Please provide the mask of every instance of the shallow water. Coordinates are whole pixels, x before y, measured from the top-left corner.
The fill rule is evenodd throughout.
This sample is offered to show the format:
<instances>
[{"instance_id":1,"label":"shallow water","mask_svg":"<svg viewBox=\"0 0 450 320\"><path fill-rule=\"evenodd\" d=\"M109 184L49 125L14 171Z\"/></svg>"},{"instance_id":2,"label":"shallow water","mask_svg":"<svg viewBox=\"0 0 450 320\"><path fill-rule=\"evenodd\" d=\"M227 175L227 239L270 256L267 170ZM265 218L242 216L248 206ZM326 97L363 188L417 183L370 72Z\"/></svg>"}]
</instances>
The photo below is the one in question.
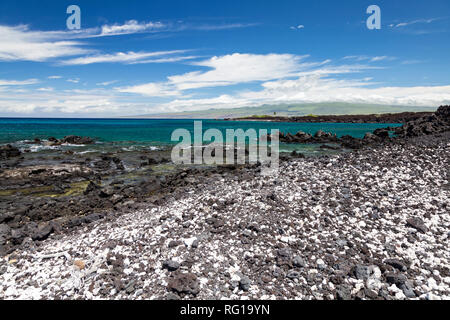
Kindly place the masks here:
<instances>
[{"instance_id":1,"label":"shallow water","mask_svg":"<svg viewBox=\"0 0 450 320\"><path fill-rule=\"evenodd\" d=\"M68 149L81 154L101 151L106 152L120 149L126 151L154 150L160 148L166 148L179 142L170 140L173 131L180 128L189 130L193 136L194 126L194 120L164 119L44 119L18 118L0 118L0 144L12 143L23 150L27 149L34 152ZM397 124L356 124L334 123L293 123L254 121L244 121L202 120L203 131L212 128L218 129L225 135L226 129L254 129L258 131L262 129L277 129L281 132L294 134L301 130L308 133L313 134L319 130L336 133L338 137L345 135L361 138L367 133L379 128L400 126ZM43 140L53 137L60 139L68 135L88 136L96 140L96 144L88 146L82 146L64 145L60 147L55 147L40 145L34 145L27 142L36 138ZM295 150L307 153L316 153L318 148L313 145L290 145L280 144L280 151L289 152Z\"/></svg>"}]
</instances>

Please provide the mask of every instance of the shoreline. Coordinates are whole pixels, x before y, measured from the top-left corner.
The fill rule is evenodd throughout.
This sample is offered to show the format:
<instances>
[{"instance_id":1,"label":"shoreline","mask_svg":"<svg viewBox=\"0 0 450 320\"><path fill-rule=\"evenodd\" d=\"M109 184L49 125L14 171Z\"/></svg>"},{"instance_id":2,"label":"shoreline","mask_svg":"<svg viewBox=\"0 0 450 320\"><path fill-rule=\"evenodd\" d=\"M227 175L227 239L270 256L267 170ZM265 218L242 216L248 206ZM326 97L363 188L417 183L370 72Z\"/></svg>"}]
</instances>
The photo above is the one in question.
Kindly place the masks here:
<instances>
[{"instance_id":1,"label":"shoreline","mask_svg":"<svg viewBox=\"0 0 450 320\"><path fill-rule=\"evenodd\" d=\"M119 169L123 159L111 155L89 160L91 171L84 173L70 165L59 169L64 174L71 173L89 183L77 188L81 198L73 198L71 202L43 199L30 205L39 210L22 209L12 214L0 215L1 237L9 236L6 244L14 244L0 263L0 298L45 299L104 298L135 299L223 298L238 299L425 299L450 298L450 258L446 245L450 235L448 166L450 157L449 107L441 107L435 115L408 122L397 130L398 138L387 137L362 145L353 152L307 158L292 155L282 160L279 176L261 177L258 166L228 166L205 169L187 168L166 175L128 185L119 180L107 185L96 184L95 179L100 172ZM26 177L37 178L52 187L54 171L39 170L24 173ZM165 166L165 157L146 156L143 174L154 172L154 166ZM74 209L68 216L47 219L33 213L50 213L50 208ZM20 276L25 272L39 277L40 286L36 289L29 278ZM22 225L17 216L32 222ZM77 211L86 209L89 214L81 215ZM51 275L47 278L40 278L44 274Z\"/></svg>"},{"instance_id":2,"label":"shoreline","mask_svg":"<svg viewBox=\"0 0 450 320\"><path fill-rule=\"evenodd\" d=\"M253 116L234 118L225 118L226 121L260 121L277 122L300 123L390 123L394 124L399 123L406 123L410 121L414 121L426 116L430 116L434 112L403 112L399 113L368 114L356 115L322 115L300 116L284 117L286 116L273 116L269 115L265 116Z\"/></svg>"}]
</instances>

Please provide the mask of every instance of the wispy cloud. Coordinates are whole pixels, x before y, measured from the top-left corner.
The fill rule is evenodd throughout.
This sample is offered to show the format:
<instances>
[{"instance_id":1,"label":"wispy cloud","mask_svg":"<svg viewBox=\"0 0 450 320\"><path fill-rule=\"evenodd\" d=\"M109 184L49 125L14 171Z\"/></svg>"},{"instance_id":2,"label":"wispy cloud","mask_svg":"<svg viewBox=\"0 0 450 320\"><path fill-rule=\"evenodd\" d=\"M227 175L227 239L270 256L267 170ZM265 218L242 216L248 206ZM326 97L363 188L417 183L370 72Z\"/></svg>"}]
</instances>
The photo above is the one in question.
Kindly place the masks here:
<instances>
[{"instance_id":1,"label":"wispy cloud","mask_svg":"<svg viewBox=\"0 0 450 320\"><path fill-rule=\"evenodd\" d=\"M27 85L31 85L39 83L39 80L37 79L19 80L4 80L0 79L0 86L18 86Z\"/></svg>"},{"instance_id":2,"label":"wispy cloud","mask_svg":"<svg viewBox=\"0 0 450 320\"><path fill-rule=\"evenodd\" d=\"M52 87L44 87L37 89L38 91L45 92L53 92L54 90L54 88Z\"/></svg>"},{"instance_id":3,"label":"wispy cloud","mask_svg":"<svg viewBox=\"0 0 450 320\"><path fill-rule=\"evenodd\" d=\"M0 26L0 61L16 61L20 60L41 62L56 58L88 54L91 50L83 48L81 43L75 41L57 40L58 36L53 32L31 31L28 26L22 25L14 27L4 26Z\"/></svg>"},{"instance_id":4,"label":"wispy cloud","mask_svg":"<svg viewBox=\"0 0 450 320\"><path fill-rule=\"evenodd\" d=\"M411 59L413 60L405 60L400 63L403 65L408 65L419 64L425 62L422 60L417 60Z\"/></svg>"},{"instance_id":5,"label":"wispy cloud","mask_svg":"<svg viewBox=\"0 0 450 320\"><path fill-rule=\"evenodd\" d=\"M300 30L305 28L305 26L301 24L296 26L291 26L290 29L295 30Z\"/></svg>"},{"instance_id":6,"label":"wispy cloud","mask_svg":"<svg viewBox=\"0 0 450 320\"><path fill-rule=\"evenodd\" d=\"M116 88L117 91L123 93L129 93L138 94L146 96L157 97L180 96L181 92L168 85L164 83L150 83L141 85L120 88Z\"/></svg>"},{"instance_id":7,"label":"wispy cloud","mask_svg":"<svg viewBox=\"0 0 450 320\"><path fill-rule=\"evenodd\" d=\"M207 87L226 86L241 83L245 83L290 77L303 70L312 66L310 63L303 63L302 60L309 56L305 55L281 54L268 54L264 55L235 53L230 55L216 56L206 60L192 63L193 66L207 67L212 69L204 72L196 71L168 77L169 83L175 86L180 90L184 90Z\"/></svg>"},{"instance_id":8,"label":"wispy cloud","mask_svg":"<svg viewBox=\"0 0 450 320\"><path fill-rule=\"evenodd\" d=\"M53 76L49 76L48 79L61 79L62 77L63 76L55 75Z\"/></svg>"},{"instance_id":9,"label":"wispy cloud","mask_svg":"<svg viewBox=\"0 0 450 320\"><path fill-rule=\"evenodd\" d=\"M184 61L196 59L201 58L201 56L179 56L177 57L171 57L154 59L142 60L131 62L128 64L142 64L161 63L171 63Z\"/></svg>"},{"instance_id":10,"label":"wispy cloud","mask_svg":"<svg viewBox=\"0 0 450 320\"><path fill-rule=\"evenodd\" d=\"M211 31L251 27L258 24L246 24L242 23L220 24L216 25L208 24L171 23L153 22L140 22L136 20L129 20L122 24L107 24L97 27L68 31L48 31L30 30L29 25L8 26L0 25L0 61L26 61L43 62L60 58L80 56L98 53L100 62L116 61L123 62L127 60L126 53L120 53L108 55L103 54L99 54L98 50L94 50L87 47L87 43L81 41L85 39L148 33L177 32L181 32L187 30ZM80 63L76 63L77 60L68 60L76 64L83 64L82 61L96 61L97 56L79 59ZM138 53L129 52L128 55L132 62L133 55ZM164 60L155 61L149 60L149 63L162 63ZM174 61L188 60L191 57L184 57ZM171 62L168 58L167 62ZM137 61L136 56L134 61Z\"/></svg>"},{"instance_id":11,"label":"wispy cloud","mask_svg":"<svg viewBox=\"0 0 450 320\"><path fill-rule=\"evenodd\" d=\"M98 86L108 86L118 82L118 80L114 80L112 81L108 81L97 83L95 84Z\"/></svg>"},{"instance_id":12,"label":"wispy cloud","mask_svg":"<svg viewBox=\"0 0 450 320\"><path fill-rule=\"evenodd\" d=\"M167 26L160 22L139 22L135 20L130 20L123 24L104 25L101 27L101 31L97 36L111 36L131 34L137 33L150 32L163 29Z\"/></svg>"},{"instance_id":13,"label":"wispy cloud","mask_svg":"<svg viewBox=\"0 0 450 320\"><path fill-rule=\"evenodd\" d=\"M230 23L226 24L200 24L202 25L188 24L184 25L182 24L178 26L173 28L171 31L175 31L179 30L179 31L188 29L206 31L214 31L236 29L244 28L253 27L260 25L259 23Z\"/></svg>"},{"instance_id":14,"label":"wispy cloud","mask_svg":"<svg viewBox=\"0 0 450 320\"><path fill-rule=\"evenodd\" d=\"M203 88L227 86L246 83L266 81L273 79L279 79L296 76L301 72L309 68L329 62L325 61L318 63L308 63L301 61L307 57L306 55L302 56L290 54L268 54L264 55L235 53L230 55L216 56L205 60L189 63L193 66L202 67L206 67L210 70L204 71L195 71L177 75L169 76L166 83L151 83L125 88L120 88L121 92L137 93L152 96L161 96L174 95L178 94L182 91Z\"/></svg>"},{"instance_id":15,"label":"wispy cloud","mask_svg":"<svg viewBox=\"0 0 450 320\"><path fill-rule=\"evenodd\" d=\"M397 59L396 57L384 56L374 56L358 55L354 55L352 56L346 56L342 58L345 60L364 61L372 62L387 61L392 61Z\"/></svg>"},{"instance_id":16,"label":"wispy cloud","mask_svg":"<svg viewBox=\"0 0 450 320\"><path fill-rule=\"evenodd\" d=\"M65 65L85 65L97 63L121 63L130 64L139 62L144 63L144 59L161 56L167 56L175 54L185 53L188 50L174 50L172 51L144 52L120 52L112 54L101 54L89 56L81 57L63 61L60 62L60 64ZM151 62L157 62L155 59ZM146 60L148 64L149 60ZM164 62L162 59L160 62Z\"/></svg>"},{"instance_id":17,"label":"wispy cloud","mask_svg":"<svg viewBox=\"0 0 450 320\"><path fill-rule=\"evenodd\" d=\"M441 18L433 18L429 19L419 19L411 21L392 24L388 25L393 28L398 28L405 27L416 24L429 24L435 21L441 20Z\"/></svg>"}]
</instances>

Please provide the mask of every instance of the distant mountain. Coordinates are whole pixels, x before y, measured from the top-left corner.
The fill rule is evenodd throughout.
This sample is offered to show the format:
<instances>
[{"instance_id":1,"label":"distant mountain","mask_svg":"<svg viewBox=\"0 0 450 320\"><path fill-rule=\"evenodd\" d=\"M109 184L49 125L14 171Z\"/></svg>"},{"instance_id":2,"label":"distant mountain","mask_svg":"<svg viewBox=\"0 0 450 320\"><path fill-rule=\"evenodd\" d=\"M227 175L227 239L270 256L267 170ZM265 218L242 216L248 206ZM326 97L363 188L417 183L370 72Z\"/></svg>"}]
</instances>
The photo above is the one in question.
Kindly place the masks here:
<instances>
[{"instance_id":1,"label":"distant mountain","mask_svg":"<svg viewBox=\"0 0 450 320\"><path fill-rule=\"evenodd\" d=\"M143 118L166 119L215 119L236 118L256 115L257 116L269 115L286 116L324 115L343 115L366 114L398 113L403 112L416 112L427 111L432 112L436 111L437 106L429 107L368 104L342 103L337 102L335 103L312 103L292 104L264 105L257 107L250 107L226 109L212 109L200 111L191 111L171 113L165 113L131 116L125 118Z\"/></svg>"}]
</instances>

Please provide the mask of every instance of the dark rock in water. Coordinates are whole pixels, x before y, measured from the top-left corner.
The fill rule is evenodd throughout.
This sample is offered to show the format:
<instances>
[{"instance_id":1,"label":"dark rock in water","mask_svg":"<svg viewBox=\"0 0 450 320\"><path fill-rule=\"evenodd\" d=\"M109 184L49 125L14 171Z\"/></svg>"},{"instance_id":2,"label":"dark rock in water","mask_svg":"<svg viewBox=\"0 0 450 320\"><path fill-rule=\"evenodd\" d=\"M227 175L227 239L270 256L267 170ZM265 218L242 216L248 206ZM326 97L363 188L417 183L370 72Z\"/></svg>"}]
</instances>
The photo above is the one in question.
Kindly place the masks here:
<instances>
[{"instance_id":1,"label":"dark rock in water","mask_svg":"<svg viewBox=\"0 0 450 320\"><path fill-rule=\"evenodd\" d=\"M362 140L360 139L355 138L349 135L344 135L346 136L341 137L340 142L343 147L351 149L360 149L363 145Z\"/></svg>"},{"instance_id":2,"label":"dark rock in water","mask_svg":"<svg viewBox=\"0 0 450 320\"><path fill-rule=\"evenodd\" d=\"M175 292L179 294L190 294L196 296L200 291L199 281L195 275L191 273L184 273L177 275L168 282L168 289Z\"/></svg>"},{"instance_id":3,"label":"dark rock in water","mask_svg":"<svg viewBox=\"0 0 450 320\"><path fill-rule=\"evenodd\" d=\"M407 267L406 264L397 259L388 259L384 261L386 264L391 266L399 270L404 272L407 271Z\"/></svg>"},{"instance_id":4,"label":"dark rock in water","mask_svg":"<svg viewBox=\"0 0 450 320\"><path fill-rule=\"evenodd\" d=\"M376 136L382 139L385 139L389 138L389 131L386 129L377 129L372 133Z\"/></svg>"},{"instance_id":5,"label":"dark rock in water","mask_svg":"<svg viewBox=\"0 0 450 320\"><path fill-rule=\"evenodd\" d=\"M351 289L346 285L341 285L336 288L336 298L339 300L351 300Z\"/></svg>"},{"instance_id":6,"label":"dark rock in water","mask_svg":"<svg viewBox=\"0 0 450 320\"><path fill-rule=\"evenodd\" d=\"M313 136L302 131L297 132L295 135L288 133L286 135L280 132L279 139L280 142L289 143L318 143L337 142L338 140L335 133L334 134L320 130ZM267 141L270 141L269 137Z\"/></svg>"},{"instance_id":7,"label":"dark rock in water","mask_svg":"<svg viewBox=\"0 0 450 320\"><path fill-rule=\"evenodd\" d=\"M417 217L415 217L407 220L407 226L414 228L423 233L425 233L429 230L428 229L424 223L423 220Z\"/></svg>"},{"instance_id":8,"label":"dark rock in water","mask_svg":"<svg viewBox=\"0 0 450 320\"><path fill-rule=\"evenodd\" d=\"M245 276L241 278L239 284L239 288L244 291L248 291L250 288L251 281L250 280L247 276Z\"/></svg>"},{"instance_id":9,"label":"dark rock in water","mask_svg":"<svg viewBox=\"0 0 450 320\"><path fill-rule=\"evenodd\" d=\"M64 137L61 141L63 143L75 144L79 145L92 144L94 143L94 140L92 138L88 137L83 137L72 135Z\"/></svg>"},{"instance_id":10,"label":"dark rock in water","mask_svg":"<svg viewBox=\"0 0 450 320\"><path fill-rule=\"evenodd\" d=\"M314 136L314 139L317 141L330 142L336 141L338 140L336 134L333 134L329 132L325 132L321 130L318 130Z\"/></svg>"},{"instance_id":11,"label":"dark rock in water","mask_svg":"<svg viewBox=\"0 0 450 320\"><path fill-rule=\"evenodd\" d=\"M314 138L320 138L318 139L322 138L327 137L330 135L321 130L319 130L319 132L318 130L314 136Z\"/></svg>"},{"instance_id":12,"label":"dark rock in water","mask_svg":"<svg viewBox=\"0 0 450 320\"><path fill-rule=\"evenodd\" d=\"M179 263L171 260L166 260L168 261L164 261L162 265L163 269L167 269L167 270L172 272L173 271L177 271L175 270L179 269L180 265Z\"/></svg>"},{"instance_id":13,"label":"dark rock in water","mask_svg":"<svg viewBox=\"0 0 450 320\"><path fill-rule=\"evenodd\" d=\"M6 159L14 157L17 157L21 155L21 153L19 149L13 146L8 144L9 145L1 146L0 147L0 159Z\"/></svg>"},{"instance_id":14,"label":"dark rock in water","mask_svg":"<svg viewBox=\"0 0 450 320\"><path fill-rule=\"evenodd\" d=\"M305 158L305 155L301 153L298 153L298 152L294 150L293 152L292 150L291 157L296 158Z\"/></svg>"},{"instance_id":15,"label":"dark rock in water","mask_svg":"<svg viewBox=\"0 0 450 320\"><path fill-rule=\"evenodd\" d=\"M335 150L339 150L341 149L337 146L323 145L322 145L318 148L323 149Z\"/></svg>"},{"instance_id":16,"label":"dark rock in water","mask_svg":"<svg viewBox=\"0 0 450 320\"><path fill-rule=\"evenodd\" d=\"M312 137L311 135L302 131L300 131L295 134L295 137L298 142L299 141L307 141L311 139Z\"/></svg>"},{"instance_id":17,"label":"dark rock in water","mask_svg":"<svg viewBox=\"0 0 450 320\"><path fill-rule=\"evenodd\" d=\"M363 139L363 141L367 143L371 143L380 141L380 137L372 133L368 132L369 133L366 133Z\"/></svg>"}]
</instances>

